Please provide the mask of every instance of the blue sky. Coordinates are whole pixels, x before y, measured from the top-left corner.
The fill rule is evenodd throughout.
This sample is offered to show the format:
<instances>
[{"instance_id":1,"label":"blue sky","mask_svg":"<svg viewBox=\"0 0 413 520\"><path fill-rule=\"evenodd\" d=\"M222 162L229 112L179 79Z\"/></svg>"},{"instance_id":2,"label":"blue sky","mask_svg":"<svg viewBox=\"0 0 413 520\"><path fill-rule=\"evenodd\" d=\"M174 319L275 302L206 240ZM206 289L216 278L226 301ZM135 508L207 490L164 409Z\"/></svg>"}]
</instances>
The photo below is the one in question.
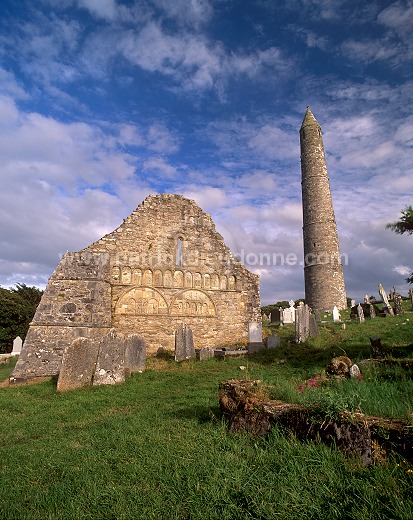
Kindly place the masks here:
<instances>
[{"instance_id":1,"label":"blue sky","mask_svg":"<svg viewBox=\"0 0 413 520\"><path fill-rule=\"evenodd\" d=\"M413 270L412 237L399 236L384 227L399 218L401 209L413 202L413 1L307 0L22 0L17 2L2 0L0 28L0 285L7 287L19 282L44 287L64 251L78 251L115 228L151 193L179 193L195 200L214 220L227 245L261 276L262 304L304 296L299 131L308 104L322 127L342 255L349 259L344 271L348 296L360 300L366 294L377 294L379 282L388 290L394 284L403 294L409 290L403 279ZM259 265L259 257L278 255L277 265ZM289 254L299 258L295 265L279 264Z\"/></svg>"}]
</instances>

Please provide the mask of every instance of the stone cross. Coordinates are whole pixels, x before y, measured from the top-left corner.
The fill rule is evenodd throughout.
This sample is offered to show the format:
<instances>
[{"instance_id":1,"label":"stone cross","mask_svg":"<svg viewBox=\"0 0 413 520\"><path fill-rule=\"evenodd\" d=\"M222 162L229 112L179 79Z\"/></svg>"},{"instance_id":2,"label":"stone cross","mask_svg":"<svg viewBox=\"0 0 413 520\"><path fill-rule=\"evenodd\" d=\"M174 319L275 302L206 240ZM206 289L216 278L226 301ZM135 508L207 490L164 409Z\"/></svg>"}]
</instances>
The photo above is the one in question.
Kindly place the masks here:
<instances>
[{"instance_id":1,"label":"stone cross","mask_svg":"<svg viewBox=\"0 0 413 520\"><path fill-rule=\"evenodd\" d=\"M362 307L361 304L358 304L357 309L357 311L360 323L365 321L364 312Z\"/></svg>"},{"instance_id":2,"label":"stone cross","mask_svg":"<svg viewBox=\"0 0 413 520\"><path fill-rule=\"evenodd\" d=\"M378 287L379 287L379 293L382 298L383 302L384 302L384 306L389 314L392 316L394 315L393 309L392 308L389 303L389 301L387 297L387 295L381 283L380 283Z\"/></svg>"}]
</instances>

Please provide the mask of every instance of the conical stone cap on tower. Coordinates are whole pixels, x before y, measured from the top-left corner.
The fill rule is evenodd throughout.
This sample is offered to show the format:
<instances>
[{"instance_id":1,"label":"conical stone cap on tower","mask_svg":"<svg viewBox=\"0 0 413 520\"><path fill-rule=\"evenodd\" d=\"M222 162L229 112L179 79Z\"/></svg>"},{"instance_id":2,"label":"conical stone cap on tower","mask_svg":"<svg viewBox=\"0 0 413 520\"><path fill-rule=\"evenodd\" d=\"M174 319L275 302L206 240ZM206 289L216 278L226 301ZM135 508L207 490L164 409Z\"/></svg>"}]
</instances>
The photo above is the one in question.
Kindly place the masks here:
<instances>
[{"instance_id":1,"label":"conical stone cap on tower","mask_svg":"<svg viewBox=\"0 0 413 520\"><path fill-rule=\"evenodd\" d=\"M337 230L324 151L321 127L308 106L300 130L301 167L302 175L303 236L304 242L304 264L305 296L307 304L314 309L325 310L332 310L335 305L341 310L347 306L345 287L338 240Z\"/></svg>"}]
</instances>

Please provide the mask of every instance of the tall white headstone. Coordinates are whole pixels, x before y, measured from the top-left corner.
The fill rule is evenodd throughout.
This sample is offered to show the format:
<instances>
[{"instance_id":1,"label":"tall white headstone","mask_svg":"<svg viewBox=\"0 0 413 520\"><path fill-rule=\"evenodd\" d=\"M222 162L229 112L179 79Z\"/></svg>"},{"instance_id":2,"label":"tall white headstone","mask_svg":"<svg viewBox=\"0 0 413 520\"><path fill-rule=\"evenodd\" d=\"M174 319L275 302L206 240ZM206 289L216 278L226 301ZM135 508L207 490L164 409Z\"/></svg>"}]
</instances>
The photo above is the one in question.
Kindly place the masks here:
<instances>
[{"instance_id":1,"label":"tall white headstone","mask_svg":"<svg viewBox=\"0 0 413 520\"><path fill-rule=\"evenodd\" d=\"M333 315L333 321L335 322L339 322L340 320L340 316L339 311L337 307L338 306L334 306L332 313Z\"/></svg>"},{"instance_id":2,"label":"tall white headstone","mask_svg":"<svg viewBox=\"0 0 413 520\"><path fill-rule=\"evenodd\" d=\"M13 342L13 349L11 353L11 355L20 355L22 347L23 342L21 338L19 336L15 338Z\"/></svg>"}]
</instances>

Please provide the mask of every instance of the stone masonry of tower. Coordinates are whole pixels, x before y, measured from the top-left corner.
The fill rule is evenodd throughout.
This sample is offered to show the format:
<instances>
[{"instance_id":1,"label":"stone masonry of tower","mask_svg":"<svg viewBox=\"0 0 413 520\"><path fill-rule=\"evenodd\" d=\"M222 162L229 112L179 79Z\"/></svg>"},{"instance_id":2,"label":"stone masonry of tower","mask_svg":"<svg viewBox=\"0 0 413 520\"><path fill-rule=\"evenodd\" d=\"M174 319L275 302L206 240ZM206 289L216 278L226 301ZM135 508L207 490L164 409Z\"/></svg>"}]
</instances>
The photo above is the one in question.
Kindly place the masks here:
<instances>
[{"instance_id":1,"label":"stone masonry of tower","mask_svg":"<svg viewBox=\"0 0 413 520\"><path fill-rule=\"evenodd\" d=\"M231 252L216 229L211 217L200 209L195 202L178 195L150 195L116 230L79 252L65 254L51 277L27 334L19 360L10 378L10 383L19 383L34 378L56 376L59 372L64 348L78 337L99 338L105 335L113 328L120 334L138 333L145 339L148 354L156 353L159 347L174 349L174 333L183 322L192 329L196 347L246 344L248 336L248 322L261 322L259 287L259 277L246 269Z\"/></svg>"},{"instance_id":2,"label":"stone masonry of tower","mask_svg":"<svg viewBox=\"0 0 413 520\"><path fill-rule=\"evenodd\" d=\"M305 297L307 303L312 309L329 310L336 306L340 309L347 308L346 293L336 225L324 150L321 128L308 106L301 126L300 134L302 185L303 228L304 250L304 263Z\"/></svg>"}]
</instances>

